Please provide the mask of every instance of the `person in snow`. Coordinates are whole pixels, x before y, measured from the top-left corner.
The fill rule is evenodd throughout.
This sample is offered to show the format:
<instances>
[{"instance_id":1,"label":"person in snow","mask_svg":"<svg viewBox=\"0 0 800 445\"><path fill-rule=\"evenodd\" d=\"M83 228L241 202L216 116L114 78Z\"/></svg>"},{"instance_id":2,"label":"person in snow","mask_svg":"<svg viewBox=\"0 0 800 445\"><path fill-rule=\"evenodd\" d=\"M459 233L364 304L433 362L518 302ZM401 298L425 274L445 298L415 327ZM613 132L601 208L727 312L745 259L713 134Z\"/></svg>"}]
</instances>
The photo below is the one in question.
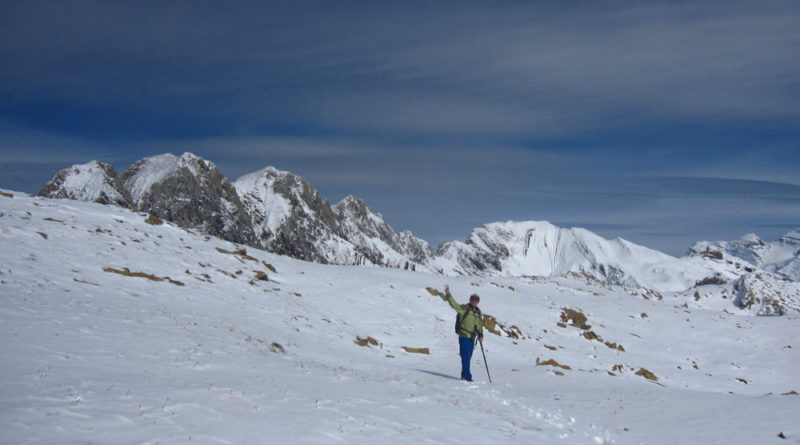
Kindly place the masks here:
<instances>
[{"instance_id":1,"label":"person in snow","mask_svg":"<svg viewBox=\"0 0 800 445\"><path fill-rule=\"evenodd\" d=\"M456 302L450 292L449 285L445 285L445 292L447 300L453 309L458 313L456 329L459 336L459 347L462 365L461 376L462 380L472 381L472 376L470 370L470 363L475 344L475 337L482 343L483 337L483 326L481 313L478 307L480 297L476 294L471 295L469 303L461 305Z\"/></svg>"}]
</instances>

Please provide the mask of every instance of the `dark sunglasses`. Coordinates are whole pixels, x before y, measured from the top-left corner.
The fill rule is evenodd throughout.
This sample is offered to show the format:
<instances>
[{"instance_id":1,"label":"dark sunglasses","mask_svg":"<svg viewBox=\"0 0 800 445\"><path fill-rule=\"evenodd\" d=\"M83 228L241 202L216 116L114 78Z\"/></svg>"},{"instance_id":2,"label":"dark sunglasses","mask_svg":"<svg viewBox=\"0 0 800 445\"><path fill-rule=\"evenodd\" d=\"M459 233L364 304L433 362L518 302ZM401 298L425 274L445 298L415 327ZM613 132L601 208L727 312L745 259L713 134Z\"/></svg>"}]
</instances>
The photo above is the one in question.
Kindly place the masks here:
<instances>
[{"instance_id":1,"label":"dark sunglasses","mask_svg":"<svg viewBox=\"0 0 800 445\"><path fill-rule=\"evenodd\" d=\"M470 302L471 301L479 302L480 301L480 297L476 295L472 295L470 298Z\"/></svg>"}]
</instances>

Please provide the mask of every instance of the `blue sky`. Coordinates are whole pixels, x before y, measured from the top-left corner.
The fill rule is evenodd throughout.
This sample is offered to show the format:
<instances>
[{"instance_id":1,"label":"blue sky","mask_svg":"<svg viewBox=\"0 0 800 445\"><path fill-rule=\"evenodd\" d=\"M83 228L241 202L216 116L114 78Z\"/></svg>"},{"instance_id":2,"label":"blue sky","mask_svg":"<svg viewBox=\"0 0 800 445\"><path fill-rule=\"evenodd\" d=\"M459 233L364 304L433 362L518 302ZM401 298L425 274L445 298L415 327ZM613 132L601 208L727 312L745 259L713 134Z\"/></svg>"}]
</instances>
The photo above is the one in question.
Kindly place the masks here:
<instances>
[{"instance_id":1,"label":"blue sky","mask_svg":"<svg viewBox=\"0 0 800 445\"><path fill-rule=\"evenodd\" d=\"M302 175L334 203L351 193L362 198L397 230L409 230L432 243L465 238L473 228L495 220L547 220L559 225L585 227L607 238L620 237L679 256L700 239L734 239L753 231L769 241L800 225L800 5L797 1L667 2L265 2L25 2L2 2L0 12L0 187L34 193L61 168L96 159L113 164L119 172L145 156L189 151L216 163L230 180L269 165Z\"/></svg>"}]
</instances>

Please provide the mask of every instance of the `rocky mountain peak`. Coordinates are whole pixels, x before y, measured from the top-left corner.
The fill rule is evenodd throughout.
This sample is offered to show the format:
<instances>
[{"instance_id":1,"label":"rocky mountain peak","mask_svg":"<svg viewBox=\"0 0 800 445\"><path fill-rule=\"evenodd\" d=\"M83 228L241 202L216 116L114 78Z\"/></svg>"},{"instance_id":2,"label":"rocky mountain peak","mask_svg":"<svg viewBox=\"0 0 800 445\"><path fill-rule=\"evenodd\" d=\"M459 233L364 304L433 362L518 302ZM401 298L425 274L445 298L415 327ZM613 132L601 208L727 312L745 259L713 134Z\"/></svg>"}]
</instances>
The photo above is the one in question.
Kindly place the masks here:
<instances>
[{"instance_id":1,"label":"rocky mountain peak","mask_svg":"<svg viewBox=\"0 0 800 445\"><path fill-rule=\"evenodd\" d=\"M203 232L239 243L252 244L255 240L250 220L233 186L214 164L190 153L185 153L181 156L163 154L143 159L135 163L119 176L118 181L119 186L130 194L132 201L132 206L135 210L149 212L163 219L171 221L182 227L198 229Z\"/></svg>"},{"instance_id":2,"label":"rocky mountain peak","mask_svg":"<svg viewBox=\"0 0 800 445\"><path fill-rule=\"evenodd\" d=\"M116 205L130 208L131 200L130 194L118 186L117 173L111 165L94 160L85 164L79 164L63 169L56 174L53 179L44 185L39 194L46 197L70 199Z\"/></svg>"}]
</instances>

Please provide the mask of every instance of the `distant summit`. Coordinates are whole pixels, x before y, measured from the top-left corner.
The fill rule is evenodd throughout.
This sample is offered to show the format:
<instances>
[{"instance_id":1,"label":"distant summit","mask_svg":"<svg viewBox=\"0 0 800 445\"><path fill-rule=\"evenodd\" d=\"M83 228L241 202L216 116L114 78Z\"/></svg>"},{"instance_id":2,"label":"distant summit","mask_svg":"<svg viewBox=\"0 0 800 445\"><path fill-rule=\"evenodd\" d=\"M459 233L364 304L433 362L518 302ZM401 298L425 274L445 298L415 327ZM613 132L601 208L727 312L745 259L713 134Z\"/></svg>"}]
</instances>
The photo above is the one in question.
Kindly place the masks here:
<instances>
[{"instance_id":1,"label":"distant summit","mask_svg":"<svg viewBox=\"0 0 800 445\"><path fill-rule=\"evenodd\" d=\"M800 227L784 235L778 240L774 242L765 242L754 234L745 235L741 239L733 241L717 241L713 242L703 241L694 244L690 249L690 255L700 255L711 256L721 259L727 257L745 261L756 268L770 272L794 281L800 281Z\"/></svg>"},{"instance_id":2,"label":"distant summit","mask_svg":"<svg viewBox=\"0 0 800 445\"><path fill-rule=\"evenodd\" d=\"M51 181L44 185L39 194L46 197L69 199L106 204L112 204L124 207L130 207L131 201L130 193L119 187L117 179L117 173L111 165L96 161L92 161L85 164L76 165L59 171Z\"/></svg>"},{"instance_id":3,"label":"distant summit","mask_svg":"<svg viewBox=\"0 0 800 445\"><path fill-rule=\"evenodd\" d=\"M466 242L449 242L440 247L438 263L444 273L468 275L487 274L510 276L530 275L535 276L551 276L572 273L589 275L613 285L654 288L663 291L675 291L687 288L703 275L703 271L688 267L680 260L663 253L637 245L622 239L607 240L587 230L578 228L564 229L543 221L492 223L473 230Z\"/></svg>"}]
</instances>

